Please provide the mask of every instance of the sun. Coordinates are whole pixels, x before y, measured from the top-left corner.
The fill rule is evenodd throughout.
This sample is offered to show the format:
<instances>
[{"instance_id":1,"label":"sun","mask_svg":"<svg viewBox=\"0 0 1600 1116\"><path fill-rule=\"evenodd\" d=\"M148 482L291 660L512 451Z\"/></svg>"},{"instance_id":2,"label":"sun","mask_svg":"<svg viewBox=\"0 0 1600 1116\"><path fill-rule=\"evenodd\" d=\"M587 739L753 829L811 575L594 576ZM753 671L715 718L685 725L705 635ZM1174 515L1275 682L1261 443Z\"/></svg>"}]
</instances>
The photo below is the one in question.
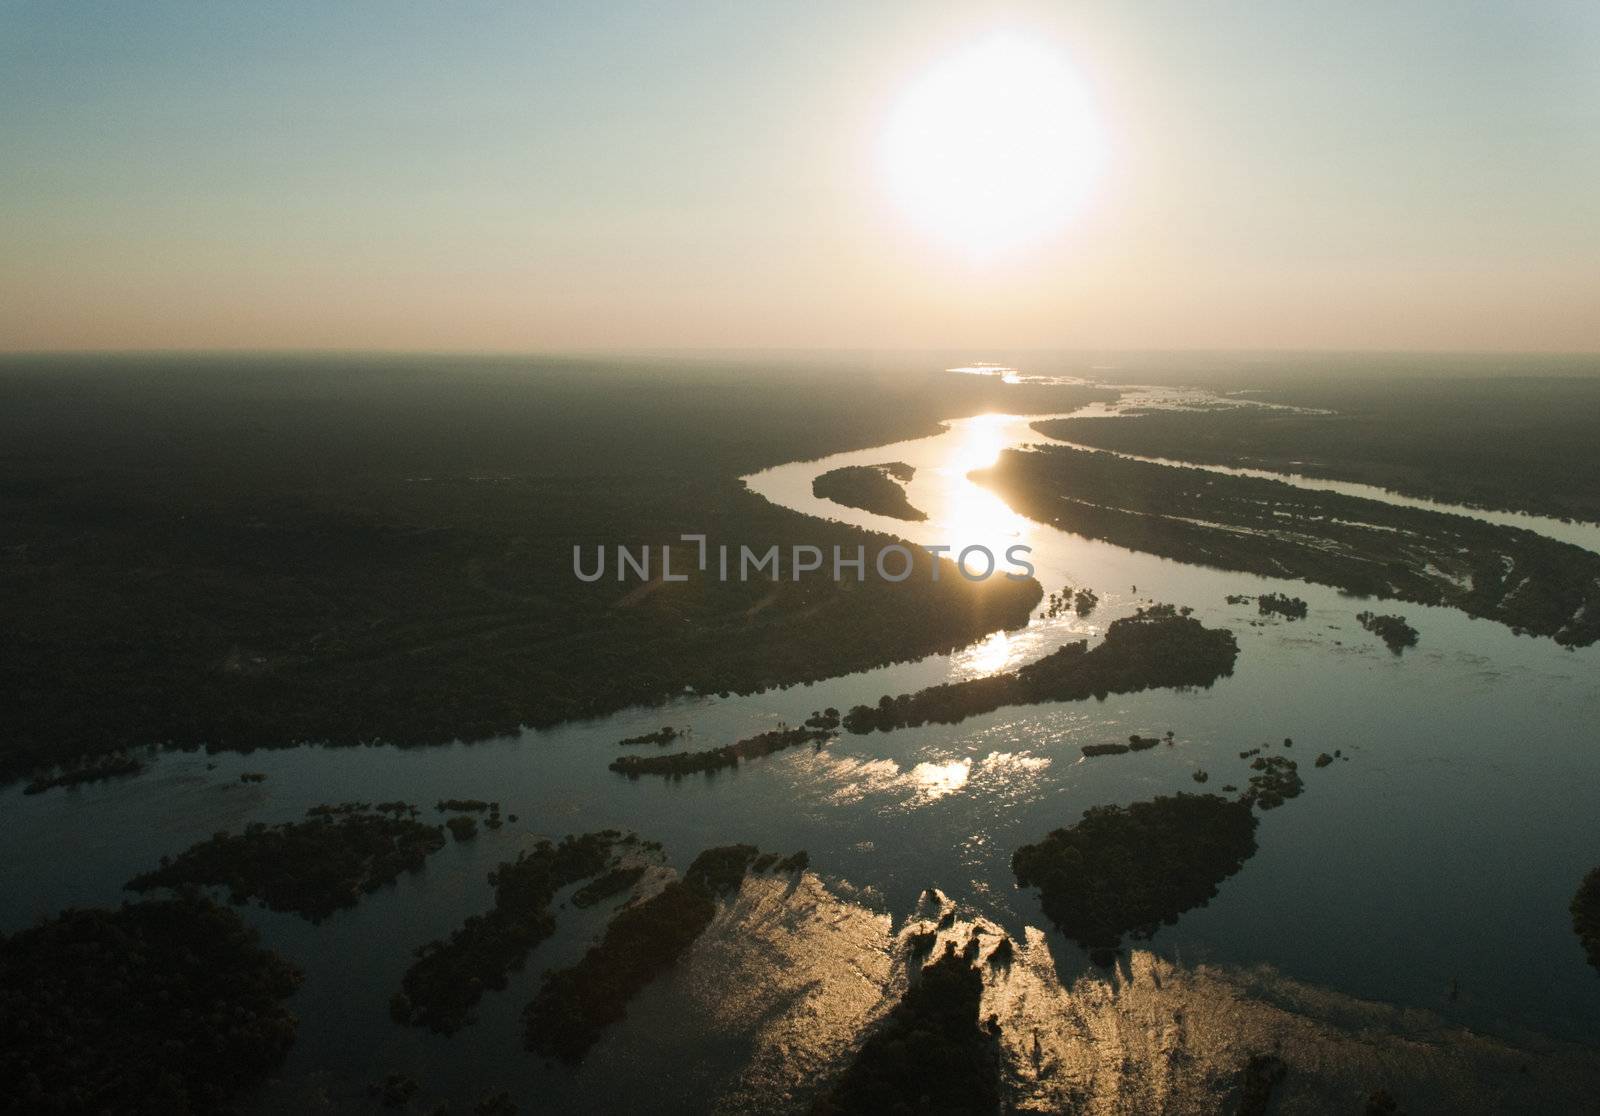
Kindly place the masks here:
<instances>
[{"instance_id":1,"label":"sun","mask_svg":"<svg viewBox=\"0 0 1600 1116\"><path fill-rule=\"evenodd\" d=\"M885 182L896 209L915 226L963 252L982 257L1008 252L1039 242L1062 229L1082 207L1102 164L1102 138L1089 99L1066 58L1046 45L1011 33L997 33L941 59L906 89L890 111L880 144Z\"/></svg>"}]
</instances>

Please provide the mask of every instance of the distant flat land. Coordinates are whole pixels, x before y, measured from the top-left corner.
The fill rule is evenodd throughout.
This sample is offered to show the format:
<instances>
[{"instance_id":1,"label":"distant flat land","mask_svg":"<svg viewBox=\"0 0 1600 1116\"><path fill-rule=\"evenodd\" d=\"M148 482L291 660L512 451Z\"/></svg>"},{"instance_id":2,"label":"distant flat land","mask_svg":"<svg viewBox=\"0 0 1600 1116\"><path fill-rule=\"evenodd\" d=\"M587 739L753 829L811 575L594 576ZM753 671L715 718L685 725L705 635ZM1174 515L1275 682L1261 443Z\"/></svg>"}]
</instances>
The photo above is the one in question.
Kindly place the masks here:
<instances>
[{"instance_id":1,"label":"distant flat land","mask_svg":"<svg viewBox=\"0 0 1600 1116\"><path fill-rule=\"evenodd\" d=\"M1009 388L985 378L840 364L431 358L218 356L0 359L0 603L0 778L149 742L230 748L314 741L425 744L486 737L660 700L688 689L746 692L924 656L1024 622L1042 593L1037 584L914 575L903 583L694 579L642 589L638 580L580 583L572 573L572 546L661 545L693 531L733 545L881 546L887 538L779 509L744 489L737 477L770 465L937 432L939 420L999 408L1045 414L1109 394L1078 388ZM674 566L690 569L692 544L679 544Z\"/></svg>"},{"instance_id":2,"label":"distant flat land","mask_svg":"<svg viewBox=\"0 0 1600 1116\"><path fill-rule=\"evenodd\" d=\"M1335 493L1311 491L1275 481L1137 461L1100 452L1055 446L1003 453L995 467L972 474L1024 515L1075 533L1189 563L1332 585L1355 595L1447 605L1576 647L1600 640L1600 555L1523 530L1493 525L1464 516L1401 507Z\"/></svg>"},{"instance_id":3,"label":"distant flat land","mask_svg":"<svg viewBox=\"0 0 1600 1116\"><path fill-rule=\"evenodd\" d=\"M1520 511L1600 522L1600 376L1433 377L1364 375L1338 378L1307 372L1303 379L1280 375L1260 381L1269 385L1245 398L1326 410L1334 414L1305 414L1253 407L1201 412L1157 412L1125 418L1070 418L1041 423L1038 428L1048 436L1096 448L1217 465L1258 468L1374 485L1409 495L1498 510Z\"/></svg>"}]
</instances>

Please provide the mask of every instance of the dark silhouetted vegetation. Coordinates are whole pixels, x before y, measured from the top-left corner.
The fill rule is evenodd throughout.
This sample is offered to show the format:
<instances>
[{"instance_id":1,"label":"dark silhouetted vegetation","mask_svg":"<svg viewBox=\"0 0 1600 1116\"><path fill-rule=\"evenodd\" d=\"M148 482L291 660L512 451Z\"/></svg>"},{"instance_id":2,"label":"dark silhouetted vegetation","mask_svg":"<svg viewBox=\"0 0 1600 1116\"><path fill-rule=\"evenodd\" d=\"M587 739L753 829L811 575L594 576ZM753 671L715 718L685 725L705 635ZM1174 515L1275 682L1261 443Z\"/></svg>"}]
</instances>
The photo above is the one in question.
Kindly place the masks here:
<instances>
[{"instance_id":1,"label":"dark silhouetted vegetation","mask_svg":"<svg viewBox=\"0 0 1600 1116\"><path fill-rule=\"evenodd\" d=\"M573 892L572 901L573 907L586 908L631 889L642 877L645 871L644 864L613 868Z\"/></svg>"},{"instance_id":2,"label":"dark silhouetted vegetation","mask_svg":"<svg viewBox=\"0 0 1600 1116\"><path fill-rule=\"evenodd\" d=\"M821 711L815 711L803 722L807 727L819 729L834 730L840 726L841 720L841 715L838 709L831 707Z\"/></svg>"},{"instance_id":3,"label":"dark silhouetted vegetation","mask_svg":"<svg viewBox=\"0 0 1600 1116\"><path fill-rule=\"evenodd\" d=\"M280 1065L294 1040L295 1020L282 1004L300 981L299 972L276 953L259 948L257 936L235 913L193 893L173 899L127 904L118 909L72 910L0 941L0 1081L5 1082L2 1108L19 1113L132 1113L156 1115L230 1112L235 1094L262 1081Z\"/></svg>"},{"instance_id":4,"label":"dark silhouetted vegetation","mask_svg":"<svg viewBox=\"0 0 1600 1116\"><path fill-rule=\"evenodd\" d=\"M671 726L665 726L658 730L621 739L619 745L626 746L647 744L664 745L668 744L679 737L680 732Z\"/></svg>"},{"instance_id":5,"label":"dark silhouetted vegetation","mask_svg":"<svg viewBox=\"0 0 1600 1116\"><path fill-rule=\"evenodd\" d=\"M495 894L495 905L485 914L471 916L445 940L428 942L416 950L416 959L402 978L402 990L391 999L391 1016L398 1022L425 1026L434 1032L450 1034L473 1021L473 1009L486 989L504 989L509 973L520 970L530 951L554 932L554 919L549 907L558 890L616 867L615 849L635 847L637 840L613 830L564 838L558 845L545 841L502 864L488 875Z\"/></svg>"},{"instance_id":6,"label":"dark silhouetted vegetation","mask_svg":"<svg viewBox=\"0 0 1600 1116\"><path fill-rule=\"evenodd\" d=\"M523 1012L527 1049L571 1063L580 1062L608 1026L624 1018L628 1001L665 969L670 968L709 925L716 912L716 897L736 891L759 850L747 845L734 845L701 852L680 881L674 881L649 900L625 908L612 919L602 940L572 967L547 974L543 986Z\"/></svg>"},{"instance_id":7,"label":"dark silhouetted vegetation","mask_svg":"<svg viewBox=\"0 0 1600 1116\"><path fill-rule=\"evenodd\" d=\"M1128 744L1114 743L1096 744L1084 745L1081 750L1086 757L1092 757L1117 754L1126 754L1132 750Z\"/></svg>"},{"instance_id":8,"label":"dark silhouetted vegetation","mask_svg":"<svg viewBox=\"0 0 1600 1116\"><path fill-rule=\"evenodd\" d=\"M1497 366L1466 374L1462 367L1473 359L1453 354L1448 376L1307 375L1303 369L1275 377L1252 371L1250 386L1270 389L1255 397L1328 410L1335 414L1296 413L1250 407L1205 412L1154 412L1134 417L1062 419L1037 424L1046 435L1105 449L1225 466L1243 466L1374 485L1421 497L1476 506L1600 521L1600 445L1593 433L1600 428L1600 381L1591 376L1499 376Z\"/></svg>"},{"instance_id":9,"label":"dark silhouetted vegetation","mask_svg":"<svg viewBox=\"0 0 1600 1116\"><path fill-rule=\"evenodd\" d=\"M476 799L452 799L438 800L435 807L436 811L443 813L447 812L464 813L498 813L500 809L499 803Z\"/></svg>"},{"instance_id":10,"label":"dark silhouetted vegetation","mask_svg":"<svg viewBox=\"0 0 1600 1116\"><path fill-rule=\"evenodd\" d=\"M1596 969L1600 971L1600 866L1586 875L1574 897L1570 907L1574 930L1584 947L1589 961Z\"/></svg>"},{"instance_id":11,"label":"dark silhouetted vegetation","mask_svg":"<svg viewBox=\"0 0 1600 1116\"><path fill-rule=\"evenodd\" d=\"M56 787L68 787L118 777L136 775L144 770L145 764L142 760L125 752L119 752L87 757L62 768L36 773L24 789L24 794L35 795Z\"/></svg>"},{"instance_id":12,"label":"dark silhouetted vegetation","mask_svg":"<svg viewBox=\"0 0 1600 1116\"><path fill-rule=\"evenodd\" d=\"M705 531L711 544L880 550L891 538L778 508L751 492L737 478L770 465L937 432L941 420L992 409L1046 414L1111 392L1018 385L902 367L882 376L856 361L768 366L752 377L749 362L468 357L98 356L0 358L0 442L6 456L0 503L7 544L0 580L7 638L0 642L0 779L146 744L235 751L309 743L420 745L478 740L695 693L751 693L952 650L1027 620L1042 593L1036 582L966 581L947 560L936 583L925 551L907 581L723 580L701 573L684 531ZM648 546L669 545L687 583L581 582L573 574L573 547Z\"/></svg>"},{"instance_id":13,"label":"dark silhouetted vegetation","mask_svg":"<svg viewBox=\"0 0 1600 1116\"><path fill-rule=\"evenodd\" d=\"M1308 613L1307 602L1300 598L1277 593L1265 593L1257 598L1258 612L1262 615L1279 615L1290 620L1304 619Z\"/></svg>"},{"instance_id":14,"label":"dark silhouetted vegetation","mask_svg":"<svg viewBox=\"0 0 1600 1116\"><path fill-rule=\"evenodd\" d=\"M737 766L741 760L760 757L805 743L822 743L836 735L831 729L817 729L801 727L768 731L720 748L692 752L650 756L622 756L609 763L610 769L633 778L647 774L678 778L690 774L715 771L727 767Z\"/></svg>"},{"instance_id":15,"label":"dark silhouetted vegetation","mask_svg":"<svg viewBox=\"0 0 1600 1116\"><path fill-rule=\"evenodd\" d=\"M1586 646L1600 639L1600 554L1517 528L1494 525L1468 517L1298 488L1282 482L1130 460L1107 454L1056 446L1003 453L995 468L973 473L973 478L994 488L1020 513L1068 531L1180 561L1278 578L1293 577L1333 586L1353 595L1448 606L1571 646Z\"/></svg>"},{"instance_id":16,"label":"dark silhouetted vegetation","mask_svg":"<svg viewBox=\"0 0 1600 1116\"><path fill-rule=\"evenodd\" d=\"M1392 653L1398 656L1406 649L1417 644L1419 635L1418 631L1407 623L1403 616L1393 615L1377 615L1367 610L1357 614L1357 619L1364 629L1379 636Z\"/></svg>"},{"instance_id":17,"label":"dark silhouetted vegetation","mask_svg":"<svg viewBox=\"0 0 1600 1116\"><path fill-rule=\"evenodd\" d=\"M843 505L902 520L915 522L927 520L926 514L911 504L902 485L914 477L914 468L904 463L897 462L880 465L841 467L821 474L812 481L813 496Z\"/></svg>"},{"instance_id":18,"label":"dark silhouetted vegetation","mask_svg":"<svg viewBox=\"0 0 1600 1116\"><path fill-rule=\"evenodd\" d=\"M1157 605L1111 623L1102 642L1090 651L1086 641L1075 642L1013 672L930 687L916 693L882 697L877 706L857 705L844 717L843 725L853 734L933 723L952 723L1008 705L1077 700L1160 687L1210 686L1217 678L1231 674L1238 648L1232 633L1224 629L1210 629L1169 605Z\"/></svg>"},{"instance_id":19,"label":"dark silhouetted vegetation","mask_svg":"<svg viewBox=\"0 0 1600 1116\"><path fill-rule=\"evenodd\" d=\"M1051 593L1046 601L1046 608L1041 614L1041 618L1054 619L1071 609L1079 618L1085 618L1091 614L1097 606L1099 599L1095 591L1089 588L1081 588L1074 591L1071 585L1067 585L1058 593Z\"/></svg>"},{"instance_id":20,"label":"dark silhouetted vegetation","mask_svg":"<svg viewBox=\"0 0 1600 1116\"><path fill-rule=\"evenodd\" d=\"M892 1013L876 1027L837 1083L812 1106L813 1116L879 1116L886 1113L987 1114L998 1112L1001 1098L998 1029L994 1022L979 1022L984 981L979 970L949 942L939 959L923 968Z\"/></svg>"},{"instance_id":21,"label":"dark silhouetted vegetation","mask_svg":"<svg viewBox=\"0 0 1600 1116\"><path fill-rule=\"evenodd\" d=\"M1039 843L1021 847L1013 854L1012 865L1019 887L1039 887L1041 908L1062 932L1096 955L1117 949L1124 935L1146 939L1186 910L1204 905L1216 894L1217 884L1237 872L1255 851L1256 819L1248 803L1214 796L1179 793L1125 806L1094 806L1072 827L1053 831Z\"/></svg>"},{"instance_id":22,"label":"dark silhouetted vegetation","mask_svg":"<svg viewBox=\"0 0 1600 1116\"><path fill-rule=\"evenodd\" d=\"M294 912L316 923L342 908L356 905L362 895L393 882L403 872L420 870L428 856L446 843L442 828L371 810L365 803L313 806L306 821L270 826L254 822L237 835L222 831L127 883L130 889L143 891L158 887L225 886L236 904L259 899L272 910Z\"/></svg>"},{"instance_id":23,"label":"dark silhouetted vegetation","mask_svg":"<svg viewBox=\"0 0 1600 1116\"><path fill-rule=\"evenodd\" d=\"M1264 810L1276 808L1290 798L1297 797L1303 789L1303 779L1299 776L1296 762L1283 756L1257 756L1249 765L1257 774L1251 775L1242 799L1246 804L1258 805Z\"/></svg>"}]
</instances>

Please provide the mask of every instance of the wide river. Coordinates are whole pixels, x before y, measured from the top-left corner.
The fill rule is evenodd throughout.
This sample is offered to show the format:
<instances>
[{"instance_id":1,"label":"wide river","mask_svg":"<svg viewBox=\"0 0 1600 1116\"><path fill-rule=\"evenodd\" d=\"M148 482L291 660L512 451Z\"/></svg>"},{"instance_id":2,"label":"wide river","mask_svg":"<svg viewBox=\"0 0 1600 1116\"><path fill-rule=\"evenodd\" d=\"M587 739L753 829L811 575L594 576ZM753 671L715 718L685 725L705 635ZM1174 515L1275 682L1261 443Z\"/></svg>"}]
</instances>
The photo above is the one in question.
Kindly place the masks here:
<instances>
[{"instance_id":1,"label":"wide river","mask_svg":"<svg viewBox=\"0 0 1600 1116\"><path fill-rule=\"evenodd\" d=\"M1007 447L1042 441L1023 416L992 415L955 421L940 435L768 470L746 479L753 490L786 507L945 546L1026 544L1044 589L1092 586L1101 600L1091 617L1042 618L957 653L746 698L697 698L471 746L285 749L246 755L164 754L140 777L25 798L19 785L0 791L0 928L9 932L68 906L119 902L125 880L219 829L296 819L312 803L497 797L520 821L435 855L426 870L315 927L292 916L250 909L245 916L308 973L294 1003L302 1028L281 1080L259 1100L263 1110L339 1109L362 1085L404 1068L436 1095L468 1100L492 1085L574 1110L693 1109L696 1088L722 1088L715 1068L772 1048L772 1021L809 996L809 1022L777 1044L800 1073L808 1051L836 1050L860 1022L845 1005L879 997L895 977L868 959L935 884L960 907L1046 949L1062 982L1138 983L1126 967L1106 979L1042 920L1034 893L1016 890L1008 868L1012 850L1078 818L1086 807L1196 789L1195 770L1209 771L1208 791L1248 777L1239 751L1292 737L1306 793L1261 818L1258 852L1206 907L1188 912L1140 948L1177 971L1281 977L1303 1002L1312 992L1389 1015L1539 1044L1550 1038L1592 1046L1600 1030L1600 977L1586 963L1566 909L1580 878L1600 860L1600 649L1569 650L1442 607L1392 606L1421 631L1420 645L1397 658L1354 621L1364 604L1323 587L1190 567L1027 522L965 476ZM776 916L743 926L793 969L817 974L782 1005L686 1010L679 976L649 989L581 1071L546 1066L520 1051L516 1018L545 968L574 959L607 912L560 912L561 931L502 992L485 996L477 1024L449 1039L390 1024L386 1009L413 948L489 905L486 871L537 837L615 826L661 841L680 870L703 847L739 840L777 851L808 849L833 937ZM1233 629L1242 648L1234 673L1211 688L1002 710L957 724L841 738L822 750L794 749L707 778L629 780L606 770L619 738L664 724L693 728L690 747L714 747L831 705L842 708L937 682L1014 668L1154 600L1190 605L1205 624ZM910 463L909 499L930 518L910 525L814 499L810 479L841 464ZM1284 591L1310 602L1305 621L1268 621L1226 595ZM1081 745L1170 732L1174 746L1085 761ZM1347 760L1314 770L1310 760L1338 748ZM265 772L264 783L240 784L242 771Z\"/></svg>"}]
</instances>

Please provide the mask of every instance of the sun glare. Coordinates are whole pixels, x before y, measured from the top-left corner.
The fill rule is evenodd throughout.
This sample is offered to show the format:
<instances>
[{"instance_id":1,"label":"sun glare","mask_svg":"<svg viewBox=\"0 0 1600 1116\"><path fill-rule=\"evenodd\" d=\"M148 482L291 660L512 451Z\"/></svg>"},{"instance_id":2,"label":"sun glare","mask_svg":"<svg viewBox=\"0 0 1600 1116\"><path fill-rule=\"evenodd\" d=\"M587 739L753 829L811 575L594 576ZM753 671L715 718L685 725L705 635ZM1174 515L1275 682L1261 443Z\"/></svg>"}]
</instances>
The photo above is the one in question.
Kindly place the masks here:
<instances>
[{"instance_id":1,"label":"sun glare","mask_svg":"<svg viewBox=\"0 0 1600 1116\"><path fill-rule=\"evenodd\" d=\"M1047 47L1014 34L996 34L945 57L909 87L892 109L883 136L882 155L888 191L896 207L918 228L969 254L986 257L1018 248L1060 230L1082 206L1102 161L1100 133L1086 95L1066 59Z\"/></svg>"}]
</instances>

